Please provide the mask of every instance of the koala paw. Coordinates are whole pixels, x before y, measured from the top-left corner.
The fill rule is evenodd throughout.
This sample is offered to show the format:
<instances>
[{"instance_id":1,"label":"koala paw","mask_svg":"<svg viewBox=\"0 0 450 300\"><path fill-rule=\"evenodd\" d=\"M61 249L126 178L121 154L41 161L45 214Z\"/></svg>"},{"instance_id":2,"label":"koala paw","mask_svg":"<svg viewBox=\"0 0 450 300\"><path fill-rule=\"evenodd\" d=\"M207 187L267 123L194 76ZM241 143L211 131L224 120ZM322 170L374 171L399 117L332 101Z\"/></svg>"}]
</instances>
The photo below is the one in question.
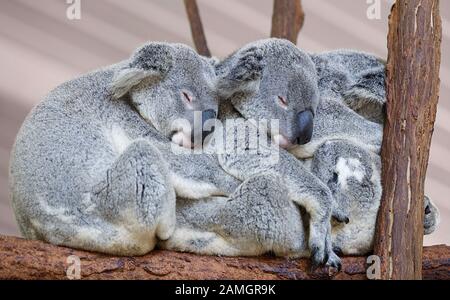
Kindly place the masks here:
<instances>
[{"instance_id":1,"label":"koala paw","mask_svg":"<svg viewBox=\"0 0 450 300\"><path fill-rule=\"evenodd\" d=\"M434 204L429 197L425 196L424 197L424 234L427 235L433 233L436 229L440 221L440 214L438 209Z\"/></svg>"},{"instance_id":2,"label":"koala paw","mask_svg":"<svg viewBox=\"0 0 450 300\"><path fill-rule=\"evenodd\" d=\"M336 222L348 224L350 221L350 220L347 213L343 212L343 211L338 209L334 209L332 213L332 216L333 220L338 221Z\"/></svg>"},{"instance_id":3,"label":"koala paw","mask_svg":"<svg viewBox=\"0 0 450 300\"><path fill-rule=\"evenodd\" d=\"M338 270L336 271L340 271L342 267L341 259L332 251L330 251L330 253L326 256L328 256L327 259L326 266L336 269Z\"/></svg>"},{"instance_id":4,"label":"koala paw","mask_svg":"<svg viewBox=\"0 0 450 300\"><path fill-rule=\"evenodd\" d=\"M260 78L262 74L263 67L262 60L263 57L262 50L256 47L251 47L241 53L237 63L230 73L230 77L234 80L243 82L254 81Z\"/></svg>"},{"instance_id":5,"label":"koala paw","mask_svg":"<svg viewBox=\"0 0 450 300\"><path fill-rule=\"evenodd\" d=\"M324 248L321 248L317 246L313 246L312 248L311 246L311 268L313 272L315 270L324 263L325 259L325 253Z\"/></svg>"}]
</instances>

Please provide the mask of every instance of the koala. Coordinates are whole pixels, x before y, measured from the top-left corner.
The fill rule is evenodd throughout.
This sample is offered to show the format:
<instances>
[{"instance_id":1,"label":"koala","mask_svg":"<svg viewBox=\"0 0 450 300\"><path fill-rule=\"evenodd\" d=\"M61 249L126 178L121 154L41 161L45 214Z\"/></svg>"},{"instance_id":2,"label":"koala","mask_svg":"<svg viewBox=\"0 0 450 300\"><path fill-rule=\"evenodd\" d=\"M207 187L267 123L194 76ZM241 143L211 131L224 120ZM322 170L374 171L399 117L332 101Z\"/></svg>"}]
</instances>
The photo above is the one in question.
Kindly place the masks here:
<instances>
[{"instance_id":1,"label":"koala","mask_svg":"<svg viewBox=\"0 0 450 300\"><path fill-rule=\"evenodd\" d=\"M346 224L333 222L332 235L333 248L336 253L347 255L366 255L372 251L378 210L380 205L382 190L380 174L381 174L381 163L380 156L348 141L342 140L330 140L321 145L310 162L310 170L325 183L331 190L338 206L350 216L350 222ZM439 222L439 211L426 195L424 201L424 234L431 234L436 228Z\"/></svg>"},{"instance_id":2,"label":"koala","mask_svg":"<svg viewBox=\"0 0 450 300\"><path fill-rule=\"evenodd\" d=\"M241 182L221 169L216 156L208 155L182 155L174 153L173 148L194 148L203 142L204 132L196 130L194 111L201 112L203 122L216 118L218 101L215 90L216 75L213 66L189 47L180 44L148 43L135 51L129 59L87 74L62 84L54 90L28 114L19 132L12 151L10 165L10 190L14 211L22 234L27 238L43 240L54 244L118 255L141 255L153 249L158 240L167 240L176 228L176 197L197 198L232 194ZM187 126L178 120L187 120Z\"/></svg>"},{"instance_id":3,"label":"koala","mask_svg":"<svg viewBox=\"0 0 450 300\"><path fill-rule=\"evenodd\" d=\"M362 255L372 251L373 239L382 190L380 177L381 167L380 156L346 140L330 140L323 143L316 151L311 161L311 172L329 186L338 207L350 216L350 222L346 224L339 224L333 221L332 232L332 239L334 251L347 255Z\"/></svg>"},{"instance_id":4,"label":"koala","mask_svg":"<svg viewBox=\"0 0 450 300\"><path fill-rule=\"evenodd\" d=\"M304 167L302 163L290 154L287 150L296 145L308 143L312 136L313 121L318 105L319 95L315 65L308 55L288 41L279 39L266 39L246 45L216 65L216 73L218 77L218 92L220 96L219 119L226 122L241 120L279 120L279 127L258 131L258 137L268 136L275 142L267 147L259 145L261 151L254 153L248 151L219 154L219 162L224 170L241 180L246 180L251 175L268 174L276 178L281 178L284 183L284 188L289 200L306 210L310 217L307 248L297 253L302 254L308 249L314 265L324 262L331 266L340 266L340 259L332 252L330 217L344 223L349 219L338 210L332 211L332 195L328 187ZM248 141L236 131L226 131L226 135L238 145L241 140L247 147ZM294 235L292 239L304 239ZM265 200L271 202L277 199Z\"/></svg>"},{"instance_id":5,"label":"koala","mask_svg":"<svg viewBox=\"0 0 450 300\"><path fill-rule=\"evenodd\" d=\"M383 62L372 55L351 51L340 50L311 56L317 66L320 93L322 97L315 120L313 137L309 144L298 146L293 153L302 158L309 158L307 162L314 174L328 185L339 209L349 216L351 221L347 224L334 223L332 228L333 246L336 252L351 255L363 255L369 253L372 249L376 219L381 197L382 189L380 175L381 171L380 154L383 130L385 97L385 74ZM434 231L439 221L439 211L425 195L424 202L424 233L428 234Z\"/></svg>"},{"instance_id":6,"label":"koala","mask_svg":"<svg viewBox=\"0 0 450 300\"><path fill-rule=\"evenodd\" d=\"M290 199L294 198L315 209L330 199L331 195L324 185L310 191L304 191L305 185L299 179L302 172L300 162L293 158L290 169L293 182L300 184L282 198L278 197L285 185L279 171L255 175L253 161L237 161L248 169L235 176L226 170L216 153L196 155L181 150L195 149L203 143L207 136L203 130L205 123L216 117L218 105L215 90L217 76L211 63L186 46L178 44L149 43L135 51L129 59L82 76L63 84L50 93L28 116L18 134L11 157L10 172L10 185L12 202L21 231L25 237L43 240L54 244L118 255L139 255L147 253L155 247L209 254L228 255L254 255L269 252L285 256L307 255L309 245L313 245L313 262L337 265L340 259L331 251L329 211L319 211L313 215L311 225L314 230L307 246L298 209ZM201 112L201 125L196 124L195 112Z\"/></svg>"}]
</instances>

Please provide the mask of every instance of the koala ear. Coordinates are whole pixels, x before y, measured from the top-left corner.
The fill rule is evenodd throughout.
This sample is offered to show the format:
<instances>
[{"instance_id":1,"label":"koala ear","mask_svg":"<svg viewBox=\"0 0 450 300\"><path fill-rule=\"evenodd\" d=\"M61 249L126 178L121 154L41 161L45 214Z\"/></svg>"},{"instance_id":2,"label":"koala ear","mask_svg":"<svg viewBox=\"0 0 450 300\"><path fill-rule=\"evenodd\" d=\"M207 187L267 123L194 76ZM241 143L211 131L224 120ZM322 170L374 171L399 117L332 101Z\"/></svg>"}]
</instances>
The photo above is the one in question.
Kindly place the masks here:
<instances>
[{"instance_id":1,"label":"koala ear","mask_svg":"<svg viewBox=\"0 0 450 300\"><path fill-rule=\"evenodd\" d=\"M263 50L257 47L252 47L236 52L216 66L216 73L218 77L218 83L217 88L220 95L225 98L228 98L237 92L253 93L257 91L259 87L259 83L263 72Z\"/></svg>"},{"instance_id":2,"label":"koala ear","mask_svg":"<svg viewBox=\"0 0 450 300\"><path fill-rule=\"evenodd\" d=\"M385 67L381 67L373 68L362 72L356 75L356 81L347 90L343 92L344 102L353 110L370 120L381 123L384 118L384 107L386 102L385 81Z\"/></svg>"},{"instance_id":3,"label":"koala ear","mask_svg":"<svg viewBox=\"0 0 450 300\"><path fill-rule=\"evenodd\" d=\"M173 61L173 49L169 44L159 43L151 43L145 45L134 52L127 64L115 73L112 81L111 88L113 98L117 99L122 97L130 91L133 87L137 85L143 80L151 77L162 78L170 71Z\"/></svg>"}]
</instances>

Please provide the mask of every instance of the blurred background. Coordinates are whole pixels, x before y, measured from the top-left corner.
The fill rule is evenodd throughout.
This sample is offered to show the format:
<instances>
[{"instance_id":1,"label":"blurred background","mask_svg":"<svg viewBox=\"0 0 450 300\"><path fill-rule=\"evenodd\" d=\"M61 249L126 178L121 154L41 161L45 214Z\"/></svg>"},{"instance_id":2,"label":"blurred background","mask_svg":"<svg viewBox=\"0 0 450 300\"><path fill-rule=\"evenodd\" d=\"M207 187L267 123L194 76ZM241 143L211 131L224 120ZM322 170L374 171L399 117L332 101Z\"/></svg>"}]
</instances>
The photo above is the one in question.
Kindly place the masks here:
<instances>
[{"instance_id":1,"label":"blurred background","mask_svg":"<svg viewBox=\"0 0 450 300\"><path fill-rule=\"evenodd\" d=\"M0 234L20 235L16 226L8 195L8 168L9 154L20 125L31 108L36 104L52 89L61 83L88 71L127 58L135 48L147 41L160 41L181 42L192 46L190 30L182 0L81 0L81 20L70 20L65 13L73 0L0 0ZM340 48L351 48L373 53L383 58L387 56L386 41L388 16L392 1L384 0L302 0L306 16L304 26L298 38L298 46L308 51L317 52ZM434 234L425 237L425 244L450 243L450 134L450 9L450 1L441 0L441 13L443 20L443 33L440 98L431 151L425 191L436 203L441 212L441 225ZM197 0L210 50L214 56L223 57L250 41L269 37L273 0ZM380 5L380 18L368 18L367 10L377 1Z\"/></svg>"}]
</instances>

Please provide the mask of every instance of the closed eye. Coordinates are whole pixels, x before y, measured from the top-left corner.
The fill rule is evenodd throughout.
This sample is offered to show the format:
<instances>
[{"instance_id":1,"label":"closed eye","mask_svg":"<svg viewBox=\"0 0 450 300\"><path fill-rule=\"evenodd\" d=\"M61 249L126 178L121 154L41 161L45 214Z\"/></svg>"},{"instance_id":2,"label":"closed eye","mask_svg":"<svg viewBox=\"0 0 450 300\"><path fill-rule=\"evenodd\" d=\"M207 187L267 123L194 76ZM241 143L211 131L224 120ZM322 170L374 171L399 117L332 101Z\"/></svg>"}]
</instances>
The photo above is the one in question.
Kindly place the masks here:
<instances>
[{"instance_id":1,"label":"closed eye","mask_svg":"<svg viewBox=\"0 0 450 300\"><path fill-rule=\"evenodd\" d=\"M286 109L288 105L286 99L284 97L280 96L278 96L279 105L284 108Z\"/></svg>"},{"instance_id":2,"label":"closed eye","mask_svg":"<svg viewBox=\"0 0 450 300\"><path fill-rule=\"evenodd\" d=\"M182 92L184 99L189 103L193 102L192 101L192 100L188 93L184 92Z\"/></svg>"}]
</instances>

